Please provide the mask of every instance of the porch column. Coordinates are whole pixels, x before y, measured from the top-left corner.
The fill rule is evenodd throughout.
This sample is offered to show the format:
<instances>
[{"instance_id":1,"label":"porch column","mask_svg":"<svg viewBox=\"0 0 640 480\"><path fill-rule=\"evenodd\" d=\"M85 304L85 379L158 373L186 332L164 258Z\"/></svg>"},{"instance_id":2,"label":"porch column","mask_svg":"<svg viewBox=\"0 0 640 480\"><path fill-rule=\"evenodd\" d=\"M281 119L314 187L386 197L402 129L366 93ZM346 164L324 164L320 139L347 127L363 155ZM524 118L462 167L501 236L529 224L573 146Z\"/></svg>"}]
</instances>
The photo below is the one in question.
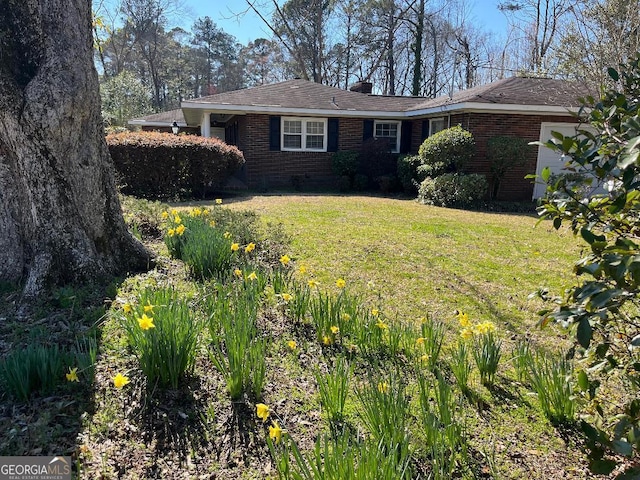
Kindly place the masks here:
<instances>
[{"instance_id":1,"label":"porch column","mask_svg":"<svg viewBox=\"0 0 640 480\"><path fill-rule=\"evenodd\" d=\"M211 136L210 127L210 113L208 112L203 112L201 123L201 135L204 137L209 137Z\"/></svg>"}]
</instances>

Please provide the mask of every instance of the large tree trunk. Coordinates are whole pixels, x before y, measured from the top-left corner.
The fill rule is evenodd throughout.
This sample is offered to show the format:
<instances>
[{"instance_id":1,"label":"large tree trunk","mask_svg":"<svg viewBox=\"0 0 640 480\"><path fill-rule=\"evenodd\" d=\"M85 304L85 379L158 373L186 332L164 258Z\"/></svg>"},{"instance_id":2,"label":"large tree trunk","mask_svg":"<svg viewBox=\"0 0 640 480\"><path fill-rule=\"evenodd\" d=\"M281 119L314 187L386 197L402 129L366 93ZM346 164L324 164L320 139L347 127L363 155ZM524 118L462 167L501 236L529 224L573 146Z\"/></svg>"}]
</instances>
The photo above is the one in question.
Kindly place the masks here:
<instances>
[{"instance_id":1,"label":"large tree trunk","mask_svg":"<svg viewBox=\"0 0 640 480\"><path fill-rule=\"evenodd\" d=\"M91 0L1 0L0 5L0 281L24 283L25 298L39 295L49 286L97 279L147 268L151 259L150 254L127 232L116 191L112 164L105 141L101 117L97 74L93 64Z\"/></svg>"}]
</instances>

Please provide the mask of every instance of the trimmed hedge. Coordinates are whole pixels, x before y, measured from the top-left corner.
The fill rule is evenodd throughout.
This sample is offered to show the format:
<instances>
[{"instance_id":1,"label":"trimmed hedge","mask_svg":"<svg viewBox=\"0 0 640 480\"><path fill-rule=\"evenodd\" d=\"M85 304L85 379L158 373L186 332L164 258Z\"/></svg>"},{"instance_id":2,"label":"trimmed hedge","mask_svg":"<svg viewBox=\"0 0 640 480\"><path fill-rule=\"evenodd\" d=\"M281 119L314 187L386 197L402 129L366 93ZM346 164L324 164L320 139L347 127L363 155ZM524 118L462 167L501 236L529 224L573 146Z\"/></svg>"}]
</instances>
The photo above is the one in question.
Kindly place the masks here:
<instances>
[{"instance_id":1,"label":"trimmed hedge","mask_svg":"<svg viewBox=\"0 0 640 480\"><path fill-rule=\"evenodd\" d=\"M478 174L468 174L449 173L433 178L429 177L420 184L418 198L420 202L430 205L446 207L464 207L471 206L478 203L486 194L488 188L486 176Z\"/></svg>"},{"instance_id":2,"label":"trimmed hedge","mask_svg":"<svg viewBox=\"0 0 640 480\"><path fill-rule=\"evenodd\" d=\"M446 173L463 172L475 154L475 142L471 133L465 130L460 126L455 126L450 128L443 130L427 138L420 147L418 154L421 160L422 165L418 168L418 173L423 176L417 180L420 181L426 177L436 177Z\"/></svg>"},{"instance_id":3,"label":"trimmed hedge","mask_svg":"<svg viewBox=\"0 0 640 480\"><path fill-rule=\"evenodd\" d=\"M227 144L218 139L187 135L176 135L152 132L129 132L107 135L107 143L118 177L118 181L123 193L146 198L180 198L196 196L205 196L207 192L219 189L233 173L244 164L243 154L235 147Z\"/></svg>"}]
</instances>

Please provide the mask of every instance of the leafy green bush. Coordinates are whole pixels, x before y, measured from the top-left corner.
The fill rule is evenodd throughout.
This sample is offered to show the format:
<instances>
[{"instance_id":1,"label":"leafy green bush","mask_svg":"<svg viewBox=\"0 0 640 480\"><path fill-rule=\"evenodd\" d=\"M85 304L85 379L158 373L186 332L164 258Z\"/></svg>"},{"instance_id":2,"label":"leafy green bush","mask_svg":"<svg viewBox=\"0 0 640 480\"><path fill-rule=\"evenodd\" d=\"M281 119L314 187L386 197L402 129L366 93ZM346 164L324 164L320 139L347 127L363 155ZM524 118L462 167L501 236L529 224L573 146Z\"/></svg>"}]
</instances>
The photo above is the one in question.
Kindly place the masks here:
<instances>
[{"instance_id":1,"label":"leafy green bush","mask_svg":"<svg viewBox=\"0 0 640 480\"><path fill-rule=\"evenodd\" d=\"M475 153L475 142L471 133L465 130L460 126L456 126L443 130L427 138L422 144L419 149L418 154L422 163L418 168L418 173L426 177L437 177L446 173L463 172Z\"/></svg>"},{"instance_id":2,"label":"leafy green bush","mask_svg":"<svg viewBox=\"0 0 640 480\"><path fill-rule=\"evenodd\" d=\"M567 294L554 300L559 305L543 312L542 325L555 322L574 331L578 358L578 385L588 405L581 425L588 439L587 445L591 450L592 468L614 470L615 463L603 457L607 451L633 458L640 450L640 269L640 242L637 237L640 226L640 160L640 53L619 71L609 68L609 74L617 89L604 90L600 99L588 98L583 102L582 119L592 125L597 134L585 130L572 137L565 137L557 132L544 145L569 157L568 166L572 172L587 173L584 181L567 182L563 177L552 183L549 169L543 170L541 177L547 184L547 193L539 208L541 217L552 221L557 230L564 223L588 244L587 255L576 263L575 271L580 277L580 282L568 290ZM581 191L588 181L605 186L608 192L584 197ZM612 392L616 392L620 398L611 399Z\"/></svg>"},{"instance_id":3,"label":"leafy green bush","mask_svg":"<svg viewBox=\"0 0 640 480\"><path fill-rule=\"evenodd\" d=\"M490 163L490 168L492 184L491 196L492 200L498 197L500 185L504 177L509 170L525 164L527 157L527 151L531 149L526 140L518 137L502 136L496 136L490 138L487 143L487 157Z\"/></svg>"},{"instance_id":4,"label":"leafy green bush","mask_svg":"<svg viewBox=\"0 0 640 480\"><path fill-rule=\"evenodd\" d=\"M367 175L361 174L357 174L354 178L353 186L355 191L364 191L368 189L370 184L370 179Z\"/></svg>"},{"instance_id":5,"label":"leafy green bush","mask_svg":"<svg viewBox=\"0 0 640 480\"><path fill-rule=\"evenodd\" d=\"M412 194L416 194L419 183L425 178L420 178L418 172L418 168L421 164L421 157L417 155L406 155L398 158L397 169L397 175L400 182L405 193Z\"/></svg>"},{"instance_id":6,"label":"leafy green bush","mask_svg":"<svg viewBox=\"0 0 640 480\"><path fill-rule=\"evenodd\" d=\"M332 156L332 171L338 176L345 176L352 180L358 171L359 163L359 155L357 151L337 151Z\"/></svg>"},{"instance_id":7,"label":"leafy green bush","mask_svg":"<svg viewBox=\"0 0 640 480\"><path fill-rule=\"evenodd\" d=\"M487 188L487 182L485 176L478 174L468 174L448 173L435 178L427 177L420 185L418 195L419 200L423 203L436 206L451 207L462 207L472 205L483 199L486 194Z\"/></svg>"},{"instance_id":8,"label":"leafy green bush","mask_svg":"<svg viewBox=\"0 0 640 480\"><path fill-rule=\"evenodd\" d=\"M195 136L148 132L129 132L107 136L107 144L117 172L123 193L149 198L173 198L203 195L222 186L229 176L244 163L244 157L236 147L228 145L218 139Z\"/></svg>"}]
</instances>

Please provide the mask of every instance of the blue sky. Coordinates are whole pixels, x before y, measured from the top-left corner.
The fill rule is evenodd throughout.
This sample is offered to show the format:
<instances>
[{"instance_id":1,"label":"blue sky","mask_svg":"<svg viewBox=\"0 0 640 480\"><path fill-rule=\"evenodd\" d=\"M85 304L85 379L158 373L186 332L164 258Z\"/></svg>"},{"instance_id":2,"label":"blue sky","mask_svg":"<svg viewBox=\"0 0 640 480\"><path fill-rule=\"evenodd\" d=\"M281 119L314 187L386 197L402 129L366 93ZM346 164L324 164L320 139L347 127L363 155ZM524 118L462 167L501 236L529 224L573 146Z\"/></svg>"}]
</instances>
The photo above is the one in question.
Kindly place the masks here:
<instances>
[{"instance_id":1,"label":"blue sky","mask_svg":"<svg viewBox=\"0 0 640 480\"><path fill-rule=\"evenodd\" d=\"M226 32L234 36L243 44L260 37L270 37L270 33L261 21L253 12L249 12L239 18L235 18L234 14L240 13L248 9L245 1L184 0L184 5L192 11L193 19L186 18L184 27L189 28L197 17L209 16L216 24ZM506 21L504 16L497 8L498 0L470 0L471 11L468 18L473 23L484 26L484 30L492 31L500 36L506 32Z\"/></svg>"}]
</instances>

